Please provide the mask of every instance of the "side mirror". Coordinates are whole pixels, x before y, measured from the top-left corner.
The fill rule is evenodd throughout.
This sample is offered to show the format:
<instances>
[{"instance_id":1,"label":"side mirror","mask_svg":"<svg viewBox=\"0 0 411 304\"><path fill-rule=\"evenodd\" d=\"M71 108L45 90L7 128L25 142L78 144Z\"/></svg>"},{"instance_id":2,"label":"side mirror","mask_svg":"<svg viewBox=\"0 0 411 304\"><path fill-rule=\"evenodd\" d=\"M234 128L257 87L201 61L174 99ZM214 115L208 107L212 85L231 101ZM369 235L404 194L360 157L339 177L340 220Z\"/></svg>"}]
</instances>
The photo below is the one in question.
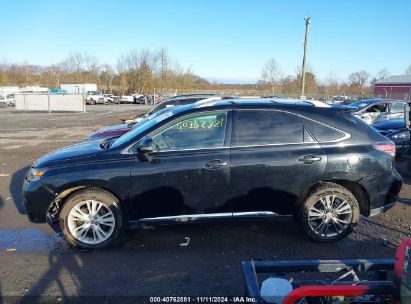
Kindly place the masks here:
<instances>
[{"instance_id":1,"label":"side mirror","mask_svg":"<svg viewBox=\"0 0 411 304\"><path fill-rule=\"evenodd\" d=\"M145 155L154 151L154 147L153 145L152 138L150 137L145 137L139 144L137 148L137 150L138 154L143 155Z\"/></svg>"}]
</instances>

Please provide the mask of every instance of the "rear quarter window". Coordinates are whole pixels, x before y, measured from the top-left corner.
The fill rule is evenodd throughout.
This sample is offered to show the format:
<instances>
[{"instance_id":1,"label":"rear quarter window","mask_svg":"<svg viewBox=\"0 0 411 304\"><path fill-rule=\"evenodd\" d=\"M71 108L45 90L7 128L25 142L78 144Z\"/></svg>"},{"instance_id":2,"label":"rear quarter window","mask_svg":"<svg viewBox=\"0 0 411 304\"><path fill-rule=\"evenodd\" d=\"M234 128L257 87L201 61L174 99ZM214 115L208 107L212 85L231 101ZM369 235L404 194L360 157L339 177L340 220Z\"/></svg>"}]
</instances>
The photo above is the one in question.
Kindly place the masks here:
<instances>
[{"instance_id":1,"label":"rear quarter window","mask_svg":"<svg viewBox=\"0 0 411 304\"><path fill-rule=\"evenodd\" d=\"M304 124L310 131L318 142L333 141L338 140L344 137L345 133L330 126L314 121L309 119L303 118L303 122Z\"/></svg>"}]
</instances>

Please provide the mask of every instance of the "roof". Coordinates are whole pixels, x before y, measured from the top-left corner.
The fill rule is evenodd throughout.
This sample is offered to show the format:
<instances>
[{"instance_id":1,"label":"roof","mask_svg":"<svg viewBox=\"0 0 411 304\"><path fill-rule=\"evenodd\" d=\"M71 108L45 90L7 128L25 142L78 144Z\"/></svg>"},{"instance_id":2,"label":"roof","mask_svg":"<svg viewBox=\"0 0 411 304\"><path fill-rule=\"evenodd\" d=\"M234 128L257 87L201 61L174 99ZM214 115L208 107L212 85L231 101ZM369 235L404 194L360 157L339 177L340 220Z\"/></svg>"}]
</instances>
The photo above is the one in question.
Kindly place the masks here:
<instances>
[{"instance_id":1,"label":"roof","mask_svg":"<svg viewBox=\"0 0 411 304\"><path fill-rule=\"evenodd\" d=\"M411 75L398 75L394 76L391 76L385 79L379 80L375 82L375 85L395 84L410 84L411 86Z\"/></svg>"}]
</instances>

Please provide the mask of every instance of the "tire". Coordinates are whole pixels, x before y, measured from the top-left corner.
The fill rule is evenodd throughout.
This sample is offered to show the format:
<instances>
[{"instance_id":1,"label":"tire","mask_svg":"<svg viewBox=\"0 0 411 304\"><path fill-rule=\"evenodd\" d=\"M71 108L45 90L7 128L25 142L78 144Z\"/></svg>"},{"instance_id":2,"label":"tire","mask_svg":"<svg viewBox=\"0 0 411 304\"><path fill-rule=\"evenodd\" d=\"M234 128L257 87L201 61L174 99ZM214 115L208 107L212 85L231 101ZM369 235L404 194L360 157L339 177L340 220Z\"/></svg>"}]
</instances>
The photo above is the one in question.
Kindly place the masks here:
<instances>
[{"instance_id":1,"label":"tire","mask_svg":"<svg viewBox=\"0 0 411 304\"><path fill-rule=\"evenodd\" d=\"M67 199L60 213L60 227L68 243L73 246L88 249L101 248L110 246L119 239L125 226L125 216L117 199L111 194L106 191L96 188L90 188L77 191ZM97 214L93 217L89 217L90 214Z\"/></svg>"},{"instance_id":2,"label":"tire","mask_svg":"<svg viewBox=\"0 0 411 304\"><path fill-rule=\"evenodd\" d=\"M94 105L95 103L93 99L90 99L90 103L89 101L90 105Z\"/></svg>"},{"instance_id":3,"label":"tire","mask_svg":"<svg viewBox=\"0 0 411 304\"><path fill-rule=\"evenodd\" d=\"M324 183L313 190L307 197L300 207L299 218L305 232L311 240L318 242L333 242L341 240L350 234L358 222L360 213L359 205L357 200L353 194L345 188L335 183Z\"/></svg>"}]
</instances>

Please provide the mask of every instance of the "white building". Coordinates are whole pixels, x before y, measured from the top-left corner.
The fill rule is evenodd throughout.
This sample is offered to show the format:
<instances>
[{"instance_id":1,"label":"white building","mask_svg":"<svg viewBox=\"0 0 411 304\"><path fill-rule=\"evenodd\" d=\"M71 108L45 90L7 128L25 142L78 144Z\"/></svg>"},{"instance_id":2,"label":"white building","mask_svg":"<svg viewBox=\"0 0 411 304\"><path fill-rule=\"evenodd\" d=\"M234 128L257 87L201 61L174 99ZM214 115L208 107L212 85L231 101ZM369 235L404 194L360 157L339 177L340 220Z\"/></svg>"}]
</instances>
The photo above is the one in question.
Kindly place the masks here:
<instances>
[{"instance_id":1,"label":"white building","mask_svg":"<svg viewBox=\"0 0 411 304\"><path fill-rule=\"evenodd\" d=\"M9 94L14 94L20 92L20 90L18 86L0 86L0 96L6 97Z\"/></svg>"},{"instance_id":2,"label":"white building","mask_svg":"<svg viewBox=\"0 0 411 304\"><path fill-rule=\"evenodd\" d=\"M21 93L48 93L49 89L44 87L34 86L28 86L24 87L21 87L19 91Z\"/></svg>"},{"instance_id":3,"label":"white building","mask_svg":"<svg viewBox=\"0 0 411 304\"><path fill-rule=\"evenodd\" d=\"M97 84L83 83L85 84L61 84L59 89L67 91L67 93L72 94L85 94L89 91L97 91Z\"/></svg>"}]
</instances>

